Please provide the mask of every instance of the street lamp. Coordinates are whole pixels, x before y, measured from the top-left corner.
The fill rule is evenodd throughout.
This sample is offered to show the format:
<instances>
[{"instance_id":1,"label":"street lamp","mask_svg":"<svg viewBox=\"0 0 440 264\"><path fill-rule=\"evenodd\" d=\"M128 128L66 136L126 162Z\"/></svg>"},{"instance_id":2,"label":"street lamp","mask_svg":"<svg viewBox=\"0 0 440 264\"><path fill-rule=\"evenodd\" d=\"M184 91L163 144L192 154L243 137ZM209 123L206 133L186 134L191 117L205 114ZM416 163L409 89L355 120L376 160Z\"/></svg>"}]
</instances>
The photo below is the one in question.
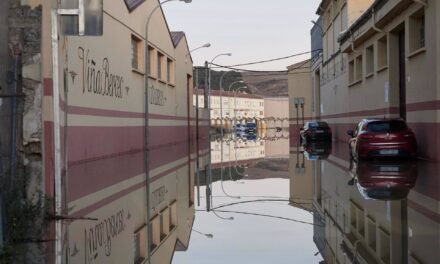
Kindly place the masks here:
<instances>
[{"instance_id":1,"label":"street lamp","mask_svg":"<svg viewBox=\"0 0 440 264\"><path fill-rule=\"evenodd\" d=\"M146 178L146 191L147 199L146 203L147 207L146 219L147 227L147 241L149 246L151 241L152 235L150 225L150 200L149 198L150 188L149 161L148 156L149 134L148 132L149 120L149 99L148 92L149 86L148 82L149 80L150 64L148 39L149 27L150 22L153 15L161 6L169 2L176 1L180 1L191 4L192 0L166 0L159 3L149 14L146 21L145 28L145 39L144 52L145 56L144 65L144 122L144 163ZM148 250L148 261L150 264L151 258L151 250Z\"/></svg>"},{"instance_id":2,"label":"street lamp","mask_svg":"<svg viewBox=\"0 0 440 264\"><path fill-rule=\"evenodd\" d=\"M191 53L195 51L203 48L207 48L211 47L211 44L209 43L207 43L203 45L194 49L190 50L188 54L186 54L185 59L185 63L187 63L187 61L188 57L192 54Z\"/></svg>"},{"instance_id":3,"label":"street lamp","mask_svg":"<svg viewBox=\"0 0 440 264\"><path fill-rule=\"evenodd\" d=\"M190 53L191 53L199 49L203 48L207 48L211 47L211 44L209 43L207 43L203 45L190 51Z\"/></svg>"},{"instance_id":4,"label":"street lamp","mask_svg":"<svg viewBox=\"0 0 440 264\"><path fill-rule=\"evenodd\" d=\"M207 104L209 111L209 119L211 122L211 68L214 61L218 58L222 56L232 56L232 54L230 53L221 53L214 57L209 64L208 71L208 100ZM208 195L212 189L212 171L211 164L209 164L208 180L206 186L207 186L206 190ZM209 160L211 160L211 149L209 152ZM212 192L211 195L211 199L207 200L212 204ZM211 133L209 133L209 141L211 141ZM207 206L207 211L209 211L209 209ZM205 65L209 63L205 62Z\"/></svg>"}]
</instances>

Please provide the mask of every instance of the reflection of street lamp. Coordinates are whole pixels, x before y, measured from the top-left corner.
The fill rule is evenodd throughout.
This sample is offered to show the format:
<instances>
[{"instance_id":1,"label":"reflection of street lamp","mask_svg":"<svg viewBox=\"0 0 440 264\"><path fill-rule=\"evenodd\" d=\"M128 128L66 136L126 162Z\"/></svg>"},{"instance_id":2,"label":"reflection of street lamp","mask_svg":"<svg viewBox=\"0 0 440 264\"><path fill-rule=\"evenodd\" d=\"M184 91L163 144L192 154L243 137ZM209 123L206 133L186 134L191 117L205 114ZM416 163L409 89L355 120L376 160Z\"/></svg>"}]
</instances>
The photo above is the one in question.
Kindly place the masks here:
<instances>
[{"instance_id":1,"label":"reflection of street lamp","mask_svg":"<svg viewBox=\"0 0 440 264\"><path fill-rule=\"evenodd\" d=\"M167 0L158 4L149 14L146 21L145 28L144 52L145 56L144 65L144 122L144 163L146 178L146 189L147 199L146 203L147 207L147 220L146 218L147 226L147 241L149 246L152 239L152 235L150 225L150 201L149 197L150 191L150 187L149 162L148 155L149 135L148 131L149 123L149 91L148 93L149 85L148 81L150 77L149 74L150 70L149 45L148 35L149 31L149 25L152 17L155 12L163 5L169 2L176 1L182 1L186 3L191 3L193 0ZM148 260L150 263L151 255L151 250L148 250Z\"/></svg>"},{"instance_id":2,"label":"reflection of street lamp","mask_svg":"<svg viewBox=\"0 0 440 264\"><path fill-rule=\"evenodd\" d=\"M212 211L216 217L217 217L223 220L229 220L227 221L234 220L234 217L223 217L219 215L214 211L216 210L212 210Z\"/></svg>"}]
</instances>

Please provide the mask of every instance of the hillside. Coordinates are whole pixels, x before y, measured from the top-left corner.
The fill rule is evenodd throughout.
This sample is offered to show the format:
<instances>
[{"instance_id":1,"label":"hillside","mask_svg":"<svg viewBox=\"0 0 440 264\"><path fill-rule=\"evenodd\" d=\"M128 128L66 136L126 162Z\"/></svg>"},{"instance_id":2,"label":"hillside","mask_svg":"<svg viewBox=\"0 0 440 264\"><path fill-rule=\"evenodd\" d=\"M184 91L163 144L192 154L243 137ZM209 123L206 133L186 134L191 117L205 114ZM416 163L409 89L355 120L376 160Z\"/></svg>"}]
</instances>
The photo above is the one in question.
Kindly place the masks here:
<instances>
[{"instance_id":1,"label":"hillside","mask_svg":"<svg viewBox=\"0 0 440 264\"><path fill-rule=\"evenodd\" d=\"M242 77L244 81L251 89L252 93L260 95L266 97L288 97L288 85L287 74L280 75L276 75L268 73L241 73Z\"/></svg>"},{"instance_id":2,"label":"hillside","mask_svg":"<svg viewBox=\"0 0 440 264\"><path fill-rule=\"evenodd\" d=\"M228 85L234 82L239 80L243 80L249 88L248 91L250 93L267 97L288 97L288 87L287 74L274 74L269 72L249 73L242 73L234 72L226 74L223 81L225 90L228 86ZM212 83L212 90L219 90L219 85L220 77L225 71L214 71L214 69L211 73ZM195 85L197 85L197 79L199 84L198 87L204 87L205 81L205 74L204 69L199 69L198 74L195 79Z\"/></svg>"}]
</instances>

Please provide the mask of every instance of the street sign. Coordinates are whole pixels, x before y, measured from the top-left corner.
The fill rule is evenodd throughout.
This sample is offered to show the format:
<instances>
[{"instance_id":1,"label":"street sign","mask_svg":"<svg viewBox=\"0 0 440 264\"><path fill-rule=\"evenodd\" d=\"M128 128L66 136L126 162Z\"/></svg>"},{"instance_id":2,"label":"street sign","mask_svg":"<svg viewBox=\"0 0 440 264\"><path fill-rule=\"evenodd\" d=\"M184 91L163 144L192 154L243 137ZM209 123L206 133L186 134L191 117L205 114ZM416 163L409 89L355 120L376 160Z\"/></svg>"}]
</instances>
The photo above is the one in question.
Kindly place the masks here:
<instances>
[{"instance_id":1,"label":"street sign","mask_svg":"<svg viewBox=\"0 0 440 264\"><path fill-rule=\"evenodd\" d=\"M61 0L61 5L58 11L58 15L60 15L61 27L61 32L66 35L83 36L101 36L103 33L103 0Z\"/></svg>"}]
</instances>

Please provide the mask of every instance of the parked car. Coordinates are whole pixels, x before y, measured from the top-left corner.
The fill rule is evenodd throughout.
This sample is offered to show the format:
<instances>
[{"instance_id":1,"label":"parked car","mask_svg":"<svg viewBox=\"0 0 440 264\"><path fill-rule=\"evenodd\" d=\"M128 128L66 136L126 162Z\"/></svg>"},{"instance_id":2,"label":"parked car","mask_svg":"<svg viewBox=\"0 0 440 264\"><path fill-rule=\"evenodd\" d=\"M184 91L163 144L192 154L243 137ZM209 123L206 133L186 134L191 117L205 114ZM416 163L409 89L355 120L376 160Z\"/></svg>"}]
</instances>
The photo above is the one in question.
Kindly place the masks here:
<instances>
[{"instance_id":1,"label":"parked car","mask_svg":"<svg viewBox=\"0 0 440 264\"><path fill-rule=\"evenodd\" d=\"M257 128L255 123L247 123L246 125L245 132L248 133L256 133Z\"/></svg>"},{"instance_id":2,"label":"parked car","mask_svg":"<svg viewBox=\"0 0 440 264\"><path fill-rule=\"evenodd\" d=\"M331 141L332 137L332 133L331 129L327 123L322 121L312 121L310 122L306 122L306 123L303 128L301 128L300 132L300 136L301 142L316 141Z\"/></svg>"},{"instance_id":3,"label":"parked car","mask_svg":"<svg viewBox=\"0 0 440 264\"><path fill-rule=\"evenodd\" d=\"M357 183L358 190L365 199L386 200L398 200L405 199L411 189L415 186L418 174L418 170L417 161L360 161L358 162L352 161L350 170L353 180L349 182L349 185L353 185Z\"/></svg>"},{"instance_id":4,"label":"parked car","mask_svg":"<svg viewBox=\"0 0 440 264\"><path fill-rule=\"evenodd\" d=\"M308 142L310 143L303 144L304 156L305 156L307 160L327 160L332 151L332 146L331 142Z\"/></svg>"},{"instance_id":5,"label":"parked car","mask_svg":"<svg viewBox=\"0 0 440 264\"><path fill-rule=\"evenodd\" d=\"M362 159L386 157L415 157L417 152L417 145L415 136L412 130L407 125L403 119L362 119L359 123L356 131L350 130L346 133L351 136L349 143L350 152L352 157L356 159Z\"/></svg>"}]
</instances>

